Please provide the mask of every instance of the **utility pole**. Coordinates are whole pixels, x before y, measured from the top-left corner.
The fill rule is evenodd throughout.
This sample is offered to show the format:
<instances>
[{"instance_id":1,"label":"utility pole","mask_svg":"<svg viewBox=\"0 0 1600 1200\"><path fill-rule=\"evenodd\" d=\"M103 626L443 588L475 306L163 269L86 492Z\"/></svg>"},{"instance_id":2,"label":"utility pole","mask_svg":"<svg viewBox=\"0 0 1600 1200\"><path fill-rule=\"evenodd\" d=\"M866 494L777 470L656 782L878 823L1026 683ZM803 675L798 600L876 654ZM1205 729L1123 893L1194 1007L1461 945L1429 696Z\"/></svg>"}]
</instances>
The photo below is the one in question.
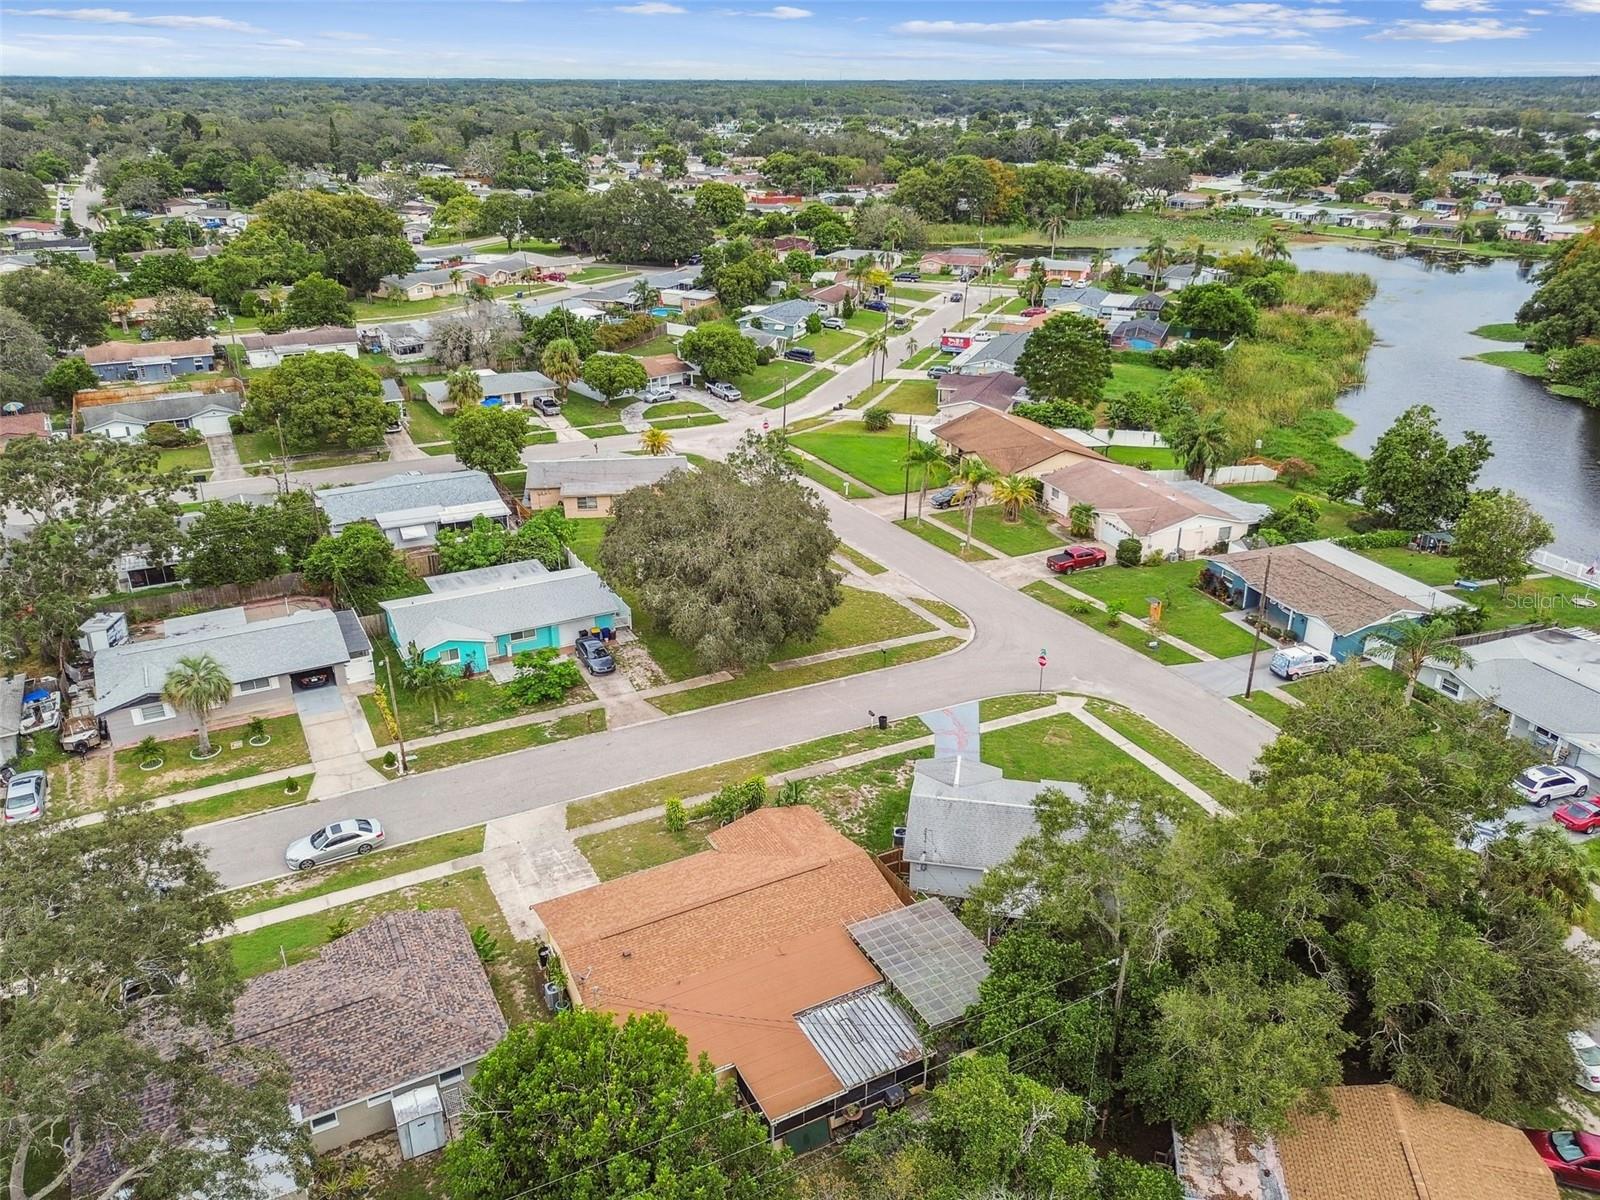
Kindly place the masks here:
<instances>
[{"instance_id":1,"label":"utility pole","mask_svg":"<svg viewBox=\"0 0 1600 1200\"><path fill-rule=\"evenodd\" d=\"M1270 580L1270 552L1266 557L1266 563L1258 608L1258 617L1254 634L1247 678L1247 685L1243 695L1247 700L1252 694L1254 676L1258 651L1261 639L1261 626L1265 618L1265 609L1267 601L1267 590Z\"/></svg>"},{"instance_id":2,"label":"utility pole","mask_svg":"<svg viewBox=\"0 0 1600 1200\"><path fill-rule=\"evenodd\" d=\"M386 655L384 659L385 672L391 712L394 716L395 731L399 750L399 773L403 776L408 772L408 761L398 709L396 695L392 675L392 659Z\"/></svg>"},{"instance_id":3,"label":"utility pole","mask_svg":"<svg viewBox=\"0 0 1600 1200\"><path fill-rule=\"evenodd\" d=\"M288 470L286 447L281 422L281 414L275 420L280 449L280 476L278 490L280 494L286 494L290 491L287 478Z\"/></svg>"},{"instance_id":4,"label":"utility pole","mask_svg":"<svg viewBox=\"0 0 1600 1200\"><path fill-rule=\"evenodd\" d=\"M911 465L909 456L912 448L915 423L913 418L908 418L905 466L905 477L903 495L903 520L909 518L909 477Z\"/></svg>"}]
</instances>

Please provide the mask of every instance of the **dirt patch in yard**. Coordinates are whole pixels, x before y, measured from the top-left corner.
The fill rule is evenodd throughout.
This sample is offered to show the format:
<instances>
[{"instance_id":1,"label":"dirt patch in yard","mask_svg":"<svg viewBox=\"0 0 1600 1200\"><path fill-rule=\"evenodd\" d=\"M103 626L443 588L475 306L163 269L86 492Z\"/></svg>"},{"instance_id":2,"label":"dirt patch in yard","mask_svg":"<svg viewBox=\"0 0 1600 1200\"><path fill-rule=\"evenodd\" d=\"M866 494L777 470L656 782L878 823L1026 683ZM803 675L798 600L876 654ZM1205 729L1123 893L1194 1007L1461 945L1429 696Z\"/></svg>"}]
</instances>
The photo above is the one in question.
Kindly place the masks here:
<instances>
[{"instance_id":1,"label":"dirt patch in yard","mask_svg":"<svg viewBox=\"0 0 1600 1200\"><path fill-rule=\"evenodd\" d=\"M672 682L670 678L653 659L646 644L628 632L621 636L612 644L612 654L619 668L637 692Z\"/></svg>"}]
</instances>

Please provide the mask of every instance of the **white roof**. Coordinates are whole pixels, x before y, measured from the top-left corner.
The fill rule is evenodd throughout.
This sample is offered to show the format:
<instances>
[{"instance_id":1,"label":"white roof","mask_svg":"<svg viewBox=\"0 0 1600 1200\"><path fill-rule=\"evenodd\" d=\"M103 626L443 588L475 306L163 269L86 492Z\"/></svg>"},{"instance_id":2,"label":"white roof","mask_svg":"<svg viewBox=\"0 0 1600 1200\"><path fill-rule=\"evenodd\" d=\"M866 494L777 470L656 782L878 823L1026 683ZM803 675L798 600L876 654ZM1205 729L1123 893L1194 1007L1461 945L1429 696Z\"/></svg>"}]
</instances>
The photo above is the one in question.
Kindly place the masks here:
<instances>
[{"instance_id":1,"label":"white roof","mask_svg":"<svg viewBox=\"0 0 1600 1200\"><path fill-rule=\"evenodd\" d=\"M1600 754L1600 633L1576 627L1572 629L1540 629L1469 646L1474 663L1471 667L1439 668L1460 679L1475 694L1492 700L1502 708Z\"/></svg>"},{"instance_id":2,"label":"white roof","mask_svg":"<svg viewBox=\"0 0 1600 1200\"><path fill-rule=\"evenodd\" d=\"M627 608L590 568L579 566L508 581L496 570L462 573L479 577L451 590L381 602L401 646L414 642L423 650L444 641L488 642L505 634L602 616L627 614Z\"/></svg>"}]
</instances>

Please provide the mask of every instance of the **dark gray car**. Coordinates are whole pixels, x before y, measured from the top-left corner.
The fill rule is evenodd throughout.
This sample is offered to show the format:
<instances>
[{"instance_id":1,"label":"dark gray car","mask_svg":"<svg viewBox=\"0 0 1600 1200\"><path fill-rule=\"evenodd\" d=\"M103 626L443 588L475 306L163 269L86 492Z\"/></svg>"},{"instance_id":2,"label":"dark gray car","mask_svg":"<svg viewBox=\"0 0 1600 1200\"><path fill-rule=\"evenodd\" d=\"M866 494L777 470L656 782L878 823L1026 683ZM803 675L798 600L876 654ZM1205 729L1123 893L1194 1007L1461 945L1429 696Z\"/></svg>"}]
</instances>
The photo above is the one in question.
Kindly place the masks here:
<instances>
[{"instance_id":1,"label":"dark gray car","mask_svg":"<svg viewBox=\"0 0 1600 1200\"><path fill-rule=\"evenodd\" d=\"M577 639L575 651L577 657L593 675L601 675L611 673L615 670L615 661L601 638L585 634Z\"/></svg>"},{"instance_id":2,"label":"dark gray car","mask_svg":"<svg viewBox=\"0 0 1600 1200\"><path fill-rule=\"evenodd\" d=\"M346 818L332 823L291 844L286 851L286 863L292 870L303 870L357 855L364 855L381 846L385 835L381 825L376 819L360 818Z\"/></svg>"}]
</instances>

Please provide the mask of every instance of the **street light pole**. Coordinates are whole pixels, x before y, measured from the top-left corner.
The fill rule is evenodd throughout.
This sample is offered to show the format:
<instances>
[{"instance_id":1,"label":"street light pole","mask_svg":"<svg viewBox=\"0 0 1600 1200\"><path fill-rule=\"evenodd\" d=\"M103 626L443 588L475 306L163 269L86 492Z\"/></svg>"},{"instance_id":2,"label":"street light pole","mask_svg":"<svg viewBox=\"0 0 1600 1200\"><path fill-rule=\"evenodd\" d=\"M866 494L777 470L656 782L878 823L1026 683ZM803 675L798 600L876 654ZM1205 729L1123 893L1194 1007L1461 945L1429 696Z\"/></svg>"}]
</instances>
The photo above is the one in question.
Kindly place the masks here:
<instances>
[{"instance_id":1,"label":"street light pole","mask_svg":"<svg viewBox=\"0 0 1600 1200\"><path fill-rule=\"evenodd\" d=\"M1247 678L1247 685L1243 695L1246 700L1252 695L1254 674L1256 666L1257 654L1261 639L1261 626L1263 622L1267 600L1267 590L1270 580L1270 552L1266 557L1266 562L1258 609L1258 617L1254 634Z\"/></svg>"}]
</instances>

